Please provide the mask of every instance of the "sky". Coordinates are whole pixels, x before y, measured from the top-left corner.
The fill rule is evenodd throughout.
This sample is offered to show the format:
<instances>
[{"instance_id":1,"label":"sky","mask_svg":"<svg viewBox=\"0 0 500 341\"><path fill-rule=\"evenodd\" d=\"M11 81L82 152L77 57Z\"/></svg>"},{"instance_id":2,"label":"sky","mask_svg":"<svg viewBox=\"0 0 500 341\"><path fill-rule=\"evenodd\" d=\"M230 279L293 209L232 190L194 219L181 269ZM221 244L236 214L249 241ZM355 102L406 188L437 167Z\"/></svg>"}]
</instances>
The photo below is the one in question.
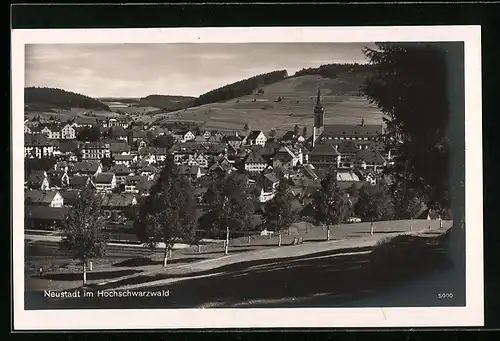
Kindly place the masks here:
<instances>
[{"instance_id":1,"label":"sky","mask_svg":"<svg viewBox=\"0 0 500 341\"><path fill-rule=\"evenodd\" d=\"M233 82L271 71L286 69L290 75L300 69L332 63L367 63L361 49L365 46L373 47L372 43L257 43L199 44L189 43L147 44L42 44L26 45L25 54L25 86L54 87L93 97L142 97L152 94L194 96L196 97L206 92Z\"/></svg>"}]
</instances>

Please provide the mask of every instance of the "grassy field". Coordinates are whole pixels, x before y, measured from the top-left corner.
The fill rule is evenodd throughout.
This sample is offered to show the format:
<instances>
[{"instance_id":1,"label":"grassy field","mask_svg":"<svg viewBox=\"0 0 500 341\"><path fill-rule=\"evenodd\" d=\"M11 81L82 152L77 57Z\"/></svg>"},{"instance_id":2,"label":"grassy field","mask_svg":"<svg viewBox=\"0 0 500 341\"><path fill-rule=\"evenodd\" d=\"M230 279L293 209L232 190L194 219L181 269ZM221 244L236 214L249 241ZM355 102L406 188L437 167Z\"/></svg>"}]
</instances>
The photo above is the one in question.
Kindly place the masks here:
<instances>
[{"instance_id":1,"label":"grassy field","mask_svg":"<svg viewBox=\"0 0 500 341\"><path fill-rule=\"evenodd\" d=\"M88 275L89 284L95 284L108 280L122 279L124 283L130 284L127 278L136 276L141 273L160 272L170 274L174 267L194 264L198 261L209 260L215 260L209 267L220 266L234 262L248 261L254 259L266 259L304 255L328 250L332 248L331 243L336 243L333 248L351 248L357 245L359 247L409 231L409 221L391 221L376 223L374 236L370 235L370 223L340 225L331 228L331 242L326 242L326 229L305 223L298 223L293 225L290 230L282 235L282 246L278 247L279 238L275 236L270 237L257 235L250 236L250 242L247 236L243 237L231 238L229 246L230 259L225 257L222 243L203 243L200 250L195 246L173 251L167 269L161 267L163 255L163 249L153 251L140 247L109 245L106 257L94 260L94 270ZM56 242L42 241L25 241L25 284L26 290L37 290L50 288L55 290L62 289L75 288L81 285L81 265L63 252L58 250ZM425 228L431 223L432 230L436 231L439 227L439 221L420 220L413 223L413 230L417 231ZM303 237L303 245L290 246L294 237ZM44 268L44 277L40 278L36 273L40 266ZM150 279L151 275L146 275L143 280ZM448 227L452 223L444 222Z\"/></svg>"},{"instance_id":2,"label":"grassy field","mask_svg":"<svg viewBox=\"0 0 500 341\"><path fill-rule=\"evenodd\" d=\"M294 125L307 126L310 134L314 120L312 115L316 100L317 86L320 85L322 89L322 102L325 109L325 124L336 123L357 124L363 117L366 124L382 124L382 114L376 106L369 103L365 97L357 96L357 89L360 80L354 78L351 82L346 76L339 79L324 78L312 75L307 75L294 78L289 78L277 83L263 87L265 94L258 96L250 95L220 103L214 103L186 109L165 114L151 115L150 122L184 121L183 120L198 122L208 129L231 130L241 130L245 124L249 124L252 129L262 129L268 131L273 128L283 132L292 129ZM280 103L276 101L279 96L284 97Z\"/></svg>"}]
</instances>

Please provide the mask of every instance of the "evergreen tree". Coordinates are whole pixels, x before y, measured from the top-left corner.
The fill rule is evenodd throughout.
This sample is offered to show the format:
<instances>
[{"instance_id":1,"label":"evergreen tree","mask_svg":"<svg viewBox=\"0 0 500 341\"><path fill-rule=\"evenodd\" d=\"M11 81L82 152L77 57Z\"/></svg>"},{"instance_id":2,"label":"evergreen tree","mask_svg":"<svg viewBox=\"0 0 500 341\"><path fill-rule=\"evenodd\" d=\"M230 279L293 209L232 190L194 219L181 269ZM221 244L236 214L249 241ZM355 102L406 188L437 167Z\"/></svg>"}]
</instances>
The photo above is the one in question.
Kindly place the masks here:
<instances>
[{"instance_id":1,"label":"evergreen tree","mask_svg":"<svg viewBox=\"0 0 500 341\"><path fill-rule=\"evenodd\" d=\"M329 238L331 225L337 225L347 220L351 213L351 207L346 193L339 188L337 181L335 170L332 169L321 182L321 188L314 194L312 204L314 217L317 223L325 224L327 228L327 241Z\"/></svg>"},{"instance_id":2,"label":"evergreen tree","mask_svg":"<svg viewBox=\"0 0 500 341\"><path fill-rule=\"evenodd\" d=\"M74 259L80 260L83 266L83 284L86 285L86 280L87 262L97 257L105 256L106 246L109 237L104 233L105 223L101 210L101 197L92 190L87 188L82 191L76 203L70 210L67 215L62 227L62 238L60 242L60 248L71 253Z\"/></svg>"},{"instance_id":3,"label":"evergreen tree","mask_svg":"<svg viewBox=\"0 0 500 341\"><path fill-rule=\"evenodd\" d=\"M172 156L168 156L157 182L153 186L150 194L141 205L137 218L134 223L134 227L138 240L153 249L157 247L159 243L164 242L165 248L163 266L167 265L169 252L176 240L192 240L196 227L196 200L193 187L190 181L179 173L177 166L174 162Z\"/></svg>"},{"instance_id":4,"label":"evergreen tree","mask_svg":"<svg viewBox=\"0 0 500 341\"><path fill-rule=\"evenodd\" d=\"M295 125L294 127L294 131L293 129L295 137L297 137L299 135L300 131L300 129L298 125Z\"/></svg>"}]
</instances>

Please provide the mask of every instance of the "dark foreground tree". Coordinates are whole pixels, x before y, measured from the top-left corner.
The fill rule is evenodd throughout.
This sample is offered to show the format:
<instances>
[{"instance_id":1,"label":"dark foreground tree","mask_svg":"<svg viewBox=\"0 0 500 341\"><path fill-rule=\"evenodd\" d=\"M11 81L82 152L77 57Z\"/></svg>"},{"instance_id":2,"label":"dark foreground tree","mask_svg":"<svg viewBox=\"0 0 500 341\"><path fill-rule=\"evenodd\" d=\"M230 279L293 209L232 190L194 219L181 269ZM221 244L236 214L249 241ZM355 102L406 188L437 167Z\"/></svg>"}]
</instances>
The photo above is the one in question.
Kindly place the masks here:
<instances>
[{"instance_id":1,"label":"dark foreground tree","mask_svg":"<svg viewBox=\"0 0 500 341\"><path fill-rule=\"evenodd\" d=\"M358 199L354 207L355 214L364 221L370 221L391 220L394 216L394 208L393 199L388 186L384 183L379 183L375 185L366 184L359 190Z\"/></svg>"},{"instance_id":2,"label":"dark foreground tree","mask_svg":"<svg viewBox=\"0 0 500 341\"><path fill-rule=\"evenodd\" d=\"M335 170L331 170L321 182L321 188L314 194L312 203L314 218L317 223L326 225L327 229L327 241L330 237L330 227L341 223L347 220L351 213L351 206L347 194L339 188L337 181Z\"/></svg>"},{"instance_id":3,"label":"dark foreground tree","mask_svg":"<svg viewBox=\"0 0 500 341\"><path fill-rule=\"evenodd\" d=\"M101 209L101 197L91 189L86 188L82 192L76 203L70 210L67 215L62 227L62 238L60 242L60 249L68 251L73 255L73 259L77 259L81 261L83 268L83 284L86 285L86 279L87 263L95 258L104 256L105 254L108 237L105 231L105 221Z\"/></svg>"},{"instance_id":4,"label":"dark foreground tree","mask_svg":"<svg viewBox=\"0 0 500 341\"><path fill-rule=\"evenodd\" d=\"M193 187L190 181L179 173L178 169L171 156L169 156L156 184L153 187L150 194L141 205L138 216L134 223L134 229L139 241L143 243L150 248L155 249L159 243L165 243L165 248L163 266L167 265L169 252L176 241L191 241L196 228L196 200Z\"/></svg>"},{"instance_id":5,"label":"dark foreground tree","mask_svg":"<svg viewBox=\"0 0 500 341\"><path fill-rule=\"evenodd\" d=\"M365 54L375 69L375 74L366 84L364 92L386 115L387 130L384 137L397 156L392 171L395 182L399 182L401 187L407 186L424 195L428 208L436 210L451 208L453 215L453 226L448 235L450 250L455 268L450 274L449 284L453 283L456 297L465 293L464 277L465 271L465 231L463 223L465 212L465 130L464 125L465 115L464 44L460 42L439 43L378 43L374 49L365 49Z\"/></svg>"},{"instance_id":6,"label":"dark foreground tree","mask_svg":"<svg viewBox=\"0 0 500 341\"><path fill-rule=\"evenodd\" d=\"M281 242L281 232L287 228L297 220L297 215L292 206L293 196L290 190L290 186L285 181L281 181L277 188L275 196L271 200L267 201L264 207L263 218L264 224L267 226L277 234L279 234L280 240ZM280 241L279 245L281 245Z\"/></svg>"},{"instance_id":7,"label":"dark foreground tree","mask_svg":"<svg viewBox=\"0 0 500 341\"><path fill-rule=\"evenodd\" d=\"M363 90L370 100L378 106L386 116L385 121L387 127L383 137L385 141L396 153L395 166L391 169L396 182L402 182L426 193L430 205L437 209L449 207L448 185L449 181L449 138L447 131L449 120L449 108L446 52L432 44L406 44L380 43L373 49L365 48L364 53L375 67L376 74L368 80Z\"/></svg>"}]
</instances>

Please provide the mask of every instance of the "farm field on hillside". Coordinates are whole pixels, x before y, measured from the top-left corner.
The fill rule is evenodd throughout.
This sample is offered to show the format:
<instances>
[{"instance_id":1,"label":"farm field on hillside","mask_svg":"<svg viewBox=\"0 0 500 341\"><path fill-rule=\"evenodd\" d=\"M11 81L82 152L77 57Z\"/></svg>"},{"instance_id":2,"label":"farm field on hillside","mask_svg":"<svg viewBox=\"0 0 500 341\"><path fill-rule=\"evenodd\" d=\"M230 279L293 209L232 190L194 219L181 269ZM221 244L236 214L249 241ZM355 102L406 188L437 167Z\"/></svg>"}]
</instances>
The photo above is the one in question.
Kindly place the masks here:
<instances>
[{"instance_id":1,"label":"farm field on hillside","mask_svg":"<svg viewBox=\"0 0 500 341\"><path fill-rule=\"evenodd\" d=\"M308 131L311 131L313 122L312 113L315 105L318 83L321 87L322 104L325 109L325 124L333 123L356 124L364 117L366 124L382 124L382 114L378 108L364 97L358 96L353 92L347 95L337 95L336 82L342 83L334 79L320 78L316 76L303 76L295 78L290 78L274 84L263 87L264 95L250 95L220 103L214 103L185 109L166 114L154 115L149 119L153 122L181 121L185 120L199 122L207 129L232 130L241 130L246 123L253 129L269 130L274 128L282 132L292 129L295 124L308 127ZM282 97L281 101L277 101L278 97Z\"/></svg>"}]
</instances>

